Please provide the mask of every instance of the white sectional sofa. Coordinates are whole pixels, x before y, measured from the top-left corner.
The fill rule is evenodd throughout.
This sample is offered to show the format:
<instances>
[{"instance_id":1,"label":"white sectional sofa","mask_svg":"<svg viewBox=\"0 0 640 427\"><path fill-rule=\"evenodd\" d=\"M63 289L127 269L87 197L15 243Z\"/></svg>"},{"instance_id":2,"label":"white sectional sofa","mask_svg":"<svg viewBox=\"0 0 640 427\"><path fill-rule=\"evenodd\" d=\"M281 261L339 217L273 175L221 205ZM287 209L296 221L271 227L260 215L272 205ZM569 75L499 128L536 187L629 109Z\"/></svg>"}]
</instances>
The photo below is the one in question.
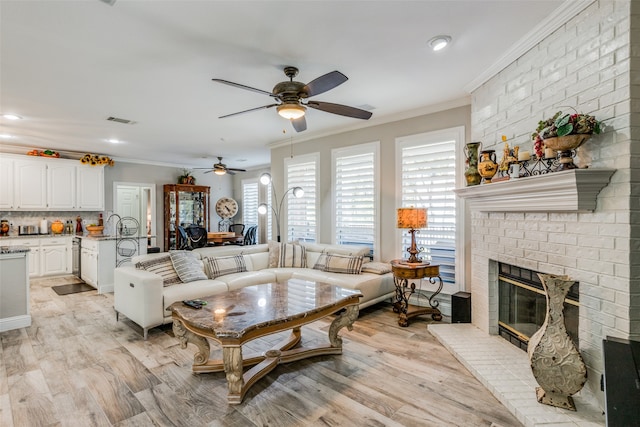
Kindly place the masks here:
<instances>
[{"instance_id":1,"label":"white sectional sofa","mask_svg":"<svg viewBox=\"0 0 640 427\"><path fill-rule=\"evenodd\" d=\"M347 288L360 290L363 295L360 306L362 308L392 297L396 291L389 264L368 262L369 248L363 247L302 243L296 245L304 248L305 260L293 260L294 265L307 265L302 267L277 266L292 263L291 259L281 259L286 251L279 252L280 244L273 243L248 246L223 246L202 248L189 252L189 257L198 259L191 271L202 278L184 283L173 276L168 286L166 271L150 271L143 269L147 264L160 263L167 267L166 259L170 253L148 254L133 258L133 262L138 268L131 266L118 267L114 273L114 307L117 316L122 314L143 328L145 340L149 329L171 322L171 312L166 309L174 302L205 297L256 284L280 282L291 278L295 278L318 282L325 282ZM355 271L331 268L337 261L356 260L362 256L362 272L353 275ZM218 265L233 259L238 264L244 263L243 271L219 275Z\"/></svg>"}]
</instances>

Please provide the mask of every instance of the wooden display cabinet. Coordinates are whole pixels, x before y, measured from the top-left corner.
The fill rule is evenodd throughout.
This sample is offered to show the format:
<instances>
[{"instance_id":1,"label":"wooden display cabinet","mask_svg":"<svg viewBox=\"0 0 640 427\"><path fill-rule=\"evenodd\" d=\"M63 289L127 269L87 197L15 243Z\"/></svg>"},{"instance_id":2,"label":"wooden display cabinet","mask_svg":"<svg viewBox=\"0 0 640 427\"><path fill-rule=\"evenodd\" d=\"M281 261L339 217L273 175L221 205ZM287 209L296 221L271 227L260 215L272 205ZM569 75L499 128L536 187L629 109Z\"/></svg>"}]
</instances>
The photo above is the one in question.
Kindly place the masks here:
<instances>
[{"instance_id":1,"label":"wooden display cabinet","mask_svg":"<svg viewBox=\"0 0 640 427\"><path fill-rule=\"evenodd\" d=\"M210 187L184 184L166 184L164 187L164 251L175 250L181 247L181 238L177 226L187 227L192 224L204 227L209 231L209 207Z\"/></svg>"}]
</instances>

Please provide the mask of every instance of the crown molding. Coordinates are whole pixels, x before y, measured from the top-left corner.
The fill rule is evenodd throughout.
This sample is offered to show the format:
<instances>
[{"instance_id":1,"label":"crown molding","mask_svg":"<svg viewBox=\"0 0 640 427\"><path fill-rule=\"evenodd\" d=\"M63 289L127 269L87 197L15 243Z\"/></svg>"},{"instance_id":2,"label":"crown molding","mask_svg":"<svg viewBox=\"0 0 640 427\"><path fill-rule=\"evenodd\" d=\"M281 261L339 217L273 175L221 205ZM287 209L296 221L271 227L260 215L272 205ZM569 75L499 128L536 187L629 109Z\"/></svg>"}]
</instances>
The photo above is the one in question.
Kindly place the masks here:
<instances>
[{"instance_id":1,"label":"crown molding","mask_svg":"<svg viewBox=\"0 0 640 427\"><path fill-rule=\"evenodd\" d=\"M541 22L530 31L507 51L492 65L465 86L464 90L471 93L534 47L555 31L589 6L596 0L567 0L553 12L549 18Z\"/></svg>"}]
</instances>

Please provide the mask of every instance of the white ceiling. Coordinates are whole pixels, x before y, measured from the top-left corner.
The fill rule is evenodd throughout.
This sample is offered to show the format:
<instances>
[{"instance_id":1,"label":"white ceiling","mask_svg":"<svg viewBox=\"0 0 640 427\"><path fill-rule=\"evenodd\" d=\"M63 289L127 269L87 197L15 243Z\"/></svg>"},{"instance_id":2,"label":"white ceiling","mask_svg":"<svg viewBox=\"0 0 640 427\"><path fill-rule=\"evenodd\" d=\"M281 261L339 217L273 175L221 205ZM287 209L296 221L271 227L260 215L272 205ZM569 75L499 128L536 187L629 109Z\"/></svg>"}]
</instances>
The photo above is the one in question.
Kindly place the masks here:
<instances>
[{"instance_id":1,"label":"white ceiling","mask_svg":"<svg viewBox=\"0 0 640 427\"><path fill-rule=\"evenodd\" d=\"M561 6L563 0L333 1L174 1L117 0L113 7L98 0L0 1L0 112L22 115L20 122L0 118L0 134L14 135L0 141L4 145L97 153L119 158L142 159L181 166L211 166L219 155L229 167L248 168L269 163L269 144L370 125L417 114L426 109L467 98L469 86L509 50ZM298 134L273 108L222 119L218 116L270 104L274 101L268 96L212 82L211 78L221 78L268 91L278 82L287 80L282 70L288 64L301 69L296 80L306 83L335 69L350 77L347 82L312 99L372 110L374 116L368 122L308 109L306 131ZM437 53L429 50L427 41L439 33L453 37L451 46ZM135 121L133 126L106 121L109 115ZM105 141L111 137L125 141L117 145Z\"/></svg>"}]
</instances>

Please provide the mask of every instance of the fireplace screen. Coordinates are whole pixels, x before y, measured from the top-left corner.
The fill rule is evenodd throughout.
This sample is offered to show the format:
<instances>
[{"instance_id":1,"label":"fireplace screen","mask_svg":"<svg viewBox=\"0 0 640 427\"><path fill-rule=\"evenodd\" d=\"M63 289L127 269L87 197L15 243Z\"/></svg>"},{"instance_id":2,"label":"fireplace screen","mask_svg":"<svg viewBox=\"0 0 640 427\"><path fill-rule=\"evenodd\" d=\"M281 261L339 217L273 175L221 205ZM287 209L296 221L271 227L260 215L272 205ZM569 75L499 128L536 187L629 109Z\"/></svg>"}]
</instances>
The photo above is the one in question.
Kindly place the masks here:
<instances>
[{"instance_id":1,"label":"fireplace screen","mask_svg":"<svg viewBox=\"0 0 640 427\"><path fill-rule=\"evenodd\" d=\"M499 331L500 335L515 345L526 350L530 338L543 324L546 312L546 299L542 284L534 271L506 264L499 263ZM565 300L564 307L565 324L568 333L578 347L579 288L579 284L575 282Z\"/></svg>"}]
</instances>

